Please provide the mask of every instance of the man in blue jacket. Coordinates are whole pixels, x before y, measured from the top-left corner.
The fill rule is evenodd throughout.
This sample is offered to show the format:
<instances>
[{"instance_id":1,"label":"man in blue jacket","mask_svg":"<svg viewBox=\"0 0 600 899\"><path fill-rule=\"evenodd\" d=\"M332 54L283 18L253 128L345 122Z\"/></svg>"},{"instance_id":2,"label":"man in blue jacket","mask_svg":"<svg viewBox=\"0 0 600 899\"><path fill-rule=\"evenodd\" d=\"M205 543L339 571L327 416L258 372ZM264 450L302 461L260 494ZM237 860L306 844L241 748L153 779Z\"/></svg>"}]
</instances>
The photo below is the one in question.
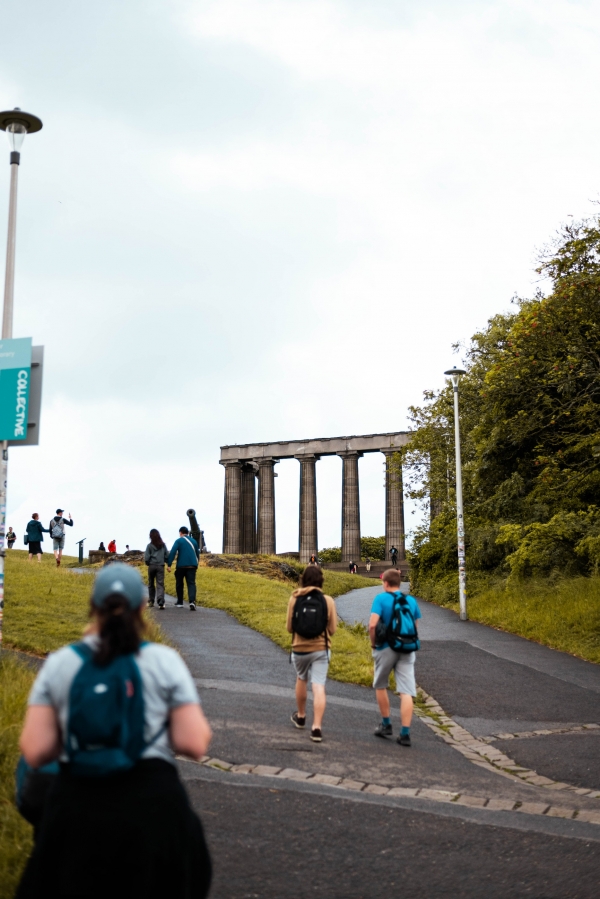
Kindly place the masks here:
<instances>
[{"instance_id":1,"label":"man in blue jacket","mask_svg":"<svg viewBox=\"0 0 600 899\"><path fill-rule=\"evenodd\" d=\"M184 581L187 582L189 605L191 611L196 611L196 576L198 565L199 548L197 542L189 534L189 529L183 525L179 530L179 538L174 543L169 554L167 562L167 569L170 573L173 561L177 555L177 563L175 572L177 601L176 607L183 607L184 591Z\"/></svg>"}]
</instances>

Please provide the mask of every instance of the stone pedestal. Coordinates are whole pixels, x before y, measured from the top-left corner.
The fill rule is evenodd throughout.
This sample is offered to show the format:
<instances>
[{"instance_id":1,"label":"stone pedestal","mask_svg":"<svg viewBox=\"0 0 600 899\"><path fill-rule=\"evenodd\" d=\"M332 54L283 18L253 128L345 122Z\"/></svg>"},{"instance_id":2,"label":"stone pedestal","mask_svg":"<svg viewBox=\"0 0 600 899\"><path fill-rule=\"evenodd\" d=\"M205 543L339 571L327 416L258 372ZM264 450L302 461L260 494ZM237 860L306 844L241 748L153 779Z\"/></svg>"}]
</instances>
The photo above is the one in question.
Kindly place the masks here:
<instances>
[{"instance_id":1,"label":"stone pedestal","mask_svg":"<svg viewBox=\"0 0 600 899\"><path fill-rule=\"evenodd\" d=\"M238 459L219 463L225 466L224 516L223 541L223 553L230 554L237 554L242 552L241 541L242 489L242 464Z\"/></svg>"},{"instance_id":2,"label":"stone pedestal","mask_svg":"<svg viewBox=\"0 0 600 899\"><path fill-rule=\"evenodd\" d=\"M271 458L260 458L258 462L258 504L257 527L257 553L275 554L275 509L274 466L278 460Z\"/></svg>"},{"instance_id":3,"label":"stone pedestal","mask_svg":"<svg viewBox=\"0 0 600 899\"><path fill-rule=\"evenodd\" d=\"M404 516L402 468L393 459L395 450L389 451L383 451L386 462L385 493L386 500L385 509L385 559L391 561L390 551L393 545L398 549L398 560L405 560L405 537Z\"/></svg>"},{"instance_id":4,"label":"stone pedestal","mask_svg":"<svg viewBox=\"0 0 600 899\"><path fill-rule=\"evenodd\" d=\"M242 471L242 478L241 482L242 498L242 507L241 526L242 530L241 541L241 552L247 554L257 553L256 507L256 492L255 487L257 466L252 462L244 464Z\"/></svg>"},{"instance_id":5,"label":"stone pedestal","mask_svg":"<svg viewBox=\"0 0 600 899\"><path fill-rule=\"evenodd\" d=\"M357 565L360 560L360 513L358 460L364 453L348 451L337 454L343 459L342 510L342 562L356 561Z\"/></svg>"},{"instance_id":6,"label":"stone pedestal","mask_svg":"<svg viewBox=\"0 0 600 899\"><path fill-rule=\"evenodd\" d=\"M317 554L318 543L317 532L317 505L316 482L316 461L320 459L318 455L304 455L296 457L300 463L300 492L299 515L299 560L303 563L308 563L312 554Z\"/></svg>"}]
</instances>

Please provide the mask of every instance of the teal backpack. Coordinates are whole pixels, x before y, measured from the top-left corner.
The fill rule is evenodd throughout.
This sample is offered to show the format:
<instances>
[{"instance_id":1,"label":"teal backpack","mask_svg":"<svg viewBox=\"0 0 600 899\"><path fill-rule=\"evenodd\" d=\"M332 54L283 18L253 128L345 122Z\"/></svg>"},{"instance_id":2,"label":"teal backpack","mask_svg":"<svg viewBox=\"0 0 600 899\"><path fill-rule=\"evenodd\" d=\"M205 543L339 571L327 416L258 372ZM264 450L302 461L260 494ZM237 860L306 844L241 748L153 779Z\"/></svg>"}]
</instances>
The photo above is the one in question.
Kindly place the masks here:
<instances>
[{"instance_id":1,"label":"teal backpack","mask_svg":"<svg viewBox=\"0 0 600 899\"><path fill-rule=\"evenodd\" d=\"M65 749L69 759L71 772L75 775L99 777L127 770L134 766L146 748L154 742L165 729L166 723L149 743L144 742L144 703L140 671L133 654L119 656L107 665L99 666L94 661L94 650L83 641L70 646L84 660L71 685Z\"/></svg>"},{"instance_id":2,"label":"teal backpack","mask_svg":"<svg viewBox=\"0 0 600 899\"><path fill-rule=\"evenodd\" d=\"M381 645L386 642L396 652L406 654L420 650L420 641L418 635L417 624L404 593L397 590L394 594L394 601L391 620L389 625L385 625L381 619L377 622L375 635L377 644Z\"/></svg>"}]
</instances>

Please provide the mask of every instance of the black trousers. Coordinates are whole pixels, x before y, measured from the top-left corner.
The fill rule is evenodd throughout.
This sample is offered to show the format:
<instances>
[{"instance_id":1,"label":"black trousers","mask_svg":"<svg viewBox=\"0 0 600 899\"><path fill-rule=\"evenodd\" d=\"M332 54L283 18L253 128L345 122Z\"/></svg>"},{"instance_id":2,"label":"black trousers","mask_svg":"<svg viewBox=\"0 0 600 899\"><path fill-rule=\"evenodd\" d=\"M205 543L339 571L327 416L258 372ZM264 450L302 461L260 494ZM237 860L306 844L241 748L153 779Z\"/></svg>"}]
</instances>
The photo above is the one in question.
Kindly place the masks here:
<instances>
[{"instance_id":1,"label":"black trousers","mask_svg":"<svg viewBox=\"0 0 600 899\"><path fill-rule=\"evenodd\" d=\"M177 603L183 603L184 597L184 579L187 583L188 597L190 603L195 603L196 599L196 579L197 567L178 567L175 571L176 589Z\"/></svg>"},{"instance_id":2,"label":"black trousers","mask_svg":"<svg viewBox=\"0 0 600 899\"><path fill-rule=\"evenodd\" d=\"M148 565L148 578L149 600L153 605L156 600L160 606L164 603L164 565Z\"/></svg>"}]
</instances>

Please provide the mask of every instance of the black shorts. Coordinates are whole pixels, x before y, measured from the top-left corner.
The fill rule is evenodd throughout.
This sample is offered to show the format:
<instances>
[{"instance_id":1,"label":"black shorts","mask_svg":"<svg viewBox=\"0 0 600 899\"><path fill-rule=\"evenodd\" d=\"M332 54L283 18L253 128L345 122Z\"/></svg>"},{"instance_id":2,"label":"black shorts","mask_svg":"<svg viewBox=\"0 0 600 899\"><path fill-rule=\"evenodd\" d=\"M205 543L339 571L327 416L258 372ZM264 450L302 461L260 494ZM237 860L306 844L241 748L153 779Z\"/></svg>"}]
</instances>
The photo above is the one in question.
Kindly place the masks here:
<instances>
[{"instance_id":1,"label":"black shorts","mask_svg":"<svg viewBox=\"0 0 600 899\"><path fill-rule=\"evenodd\" d=\"M28 544L28 550L30 554L40 554L43 552L40 541L30 541Z\"/></svg>"}]
</instances>

